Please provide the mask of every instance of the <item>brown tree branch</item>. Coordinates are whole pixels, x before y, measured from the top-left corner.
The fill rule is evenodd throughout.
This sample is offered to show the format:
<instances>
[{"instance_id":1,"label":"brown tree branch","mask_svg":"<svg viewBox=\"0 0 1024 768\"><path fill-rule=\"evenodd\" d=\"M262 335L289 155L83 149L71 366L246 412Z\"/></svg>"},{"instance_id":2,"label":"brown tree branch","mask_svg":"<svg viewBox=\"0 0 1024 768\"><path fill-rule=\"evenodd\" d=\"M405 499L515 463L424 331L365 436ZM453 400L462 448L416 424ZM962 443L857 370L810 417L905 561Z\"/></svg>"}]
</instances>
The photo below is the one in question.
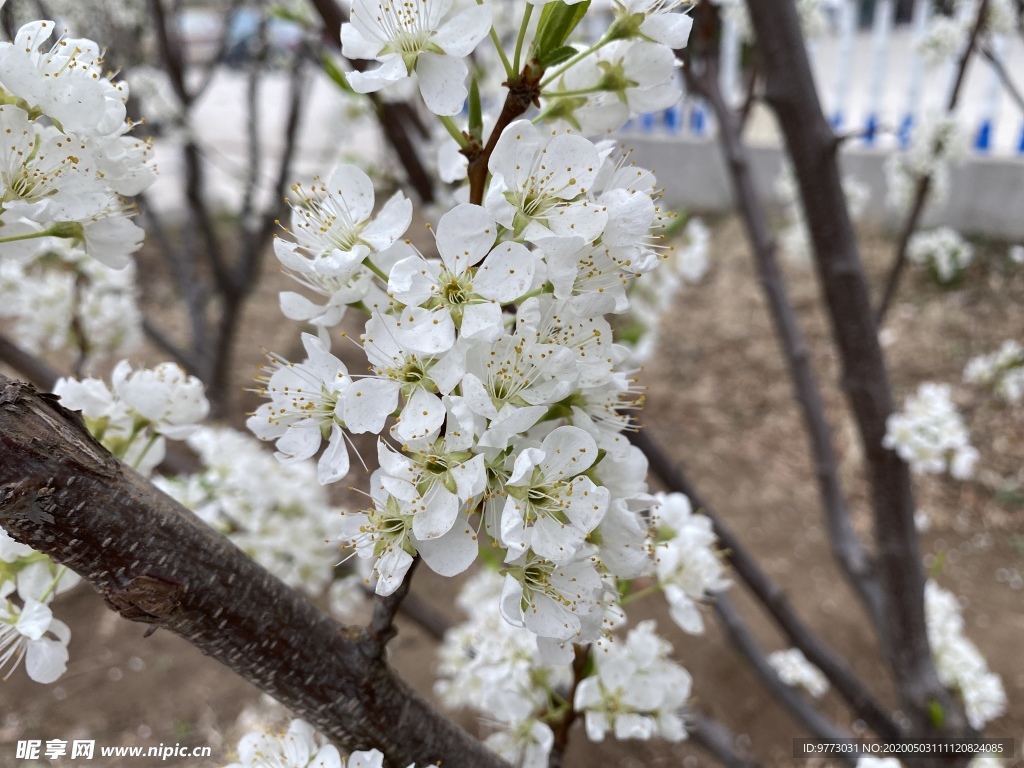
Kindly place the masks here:
<instances>
[{"instance_id":1,"label":"brown tree branch","mask_svg":"<svg viewBox=\"0 0 1024 768\"><path fill-rule=\"evenodd\" d=\"M748 0L747 4L761 52L766 78L765 98L778 117L798 181L811 236L818 273L843 369L843 386L860 433L870 482L877 549L876 567L886 596L887 658L914 735L956 735L972 733L958 699L941 685L932 659L924 616L924 576L914 518L915 506L909 469L896 453L882 447L887 418L894 411L894 401L872 311L868 287L841 182L832 131L821 110L794 0ZM934 723L936 708L943 712L942 725Z\"/></svg>"},{"instance_id":2,"label":"brown tree branch","mask_svg":"<svg viewBox=\"0 0 1024 768\"><path fill-rule=\"evenodd\" d=\"M348 749L381 749L392 768L438 763L449 768L509 768L505 763L416 695L381 659L365 655L358 630L342 627L247 557L230 542L114 458L90 437L79 417L61 408L51 397L36 394L32 388L0 376L0 525L14 538L43 552L86 578L123 617L168 629L217 659Z\"/></svg>"},{"instance_id":3,"label":"brown tree branch","mask_svg":"<svg viewBox=\"0 0 1024 768\"><path fill-rule=\"evenodd\" d=\"M881 328L888 310L896 294L906 263L909 243L920 223L931 187L932 177L930 173L919 179L915 188L912 205L900 231L894 258L875 317L875 326ZM966 72L985 23L989 0L980 0L977 11L977 15L972 27L967 44L959 60L955 81L947 103L946 113L951 114L956 108L966 77Z\"/></svg>"}]
</instances>

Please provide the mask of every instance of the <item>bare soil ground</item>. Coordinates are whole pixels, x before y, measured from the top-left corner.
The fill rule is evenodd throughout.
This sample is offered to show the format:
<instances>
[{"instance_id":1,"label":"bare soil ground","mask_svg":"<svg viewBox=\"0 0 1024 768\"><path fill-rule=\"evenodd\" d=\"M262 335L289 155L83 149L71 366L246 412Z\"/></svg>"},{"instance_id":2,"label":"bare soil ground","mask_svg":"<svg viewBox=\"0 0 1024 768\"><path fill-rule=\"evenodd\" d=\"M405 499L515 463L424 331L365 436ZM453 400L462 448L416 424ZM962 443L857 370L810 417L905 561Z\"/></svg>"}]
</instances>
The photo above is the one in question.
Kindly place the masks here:
<instances>
[{"instance_id":1,"label":"bare soil ground","mask_svg":"<svg viewBox=\"0 0 1024 768\"><path fill-rule=\"evenodd\" d=\"M700 287L687 289L665 319L664 342L655 360L641 375L649 390L644 422L787 592L804 618L888 704L895 700L869 623L831 560L807 444L786 371L738 221L729 218L716 224L711 249L713 268ZM918 503L932 521L921 548L943 585L963 597L969 634L1004 681L1011 705L1007 714L990 725L988 735L1024 740L1024 591L1019 586L1024 558L1024 408L1012 409L960 383L963 366L971 356L993 350L1005 339L1024 334L1024 269L1007 264L1004 245L981 246L964 282L951 291L938 288L920 271L910 270L889 321L887 354L900 400L926 380L950 382L982 458L978 480L963 484L932 477L917 480ZM210 761L142 758L107 763L137 767L223 765L239 735L235 722L240 712L260 699L256 690L166 631L143 640L144 626L120 619L86 586L61 599L56 613L73 627L69 673L55 686L37 686L20 673L0 687L0 765L14 765L14 741L27 738L93 738L101 745L209 744L214 756ZM673 626L661 601L653 598L630 611L633 619L655 618L694 677L696 704L734 729L740 749L750 748L766 765L791 765L792 738L804 735L788 714L767 695L711 619L704 637L685 636ZM786 265L789 284L822 386L858 530L866 535L870 528L858 441L838 384L841 375L810 265ZM277 319L275 298L282 279L268 262L266 278L244 321L237 359L238 388L246 387L262 354L257 344L288 355L298 350L296 328ZM578 725L566 766L702 766L714 764L694 746L644 742L589 744ZM418 690L430 694L435 644L417 627L403 620L390 652L395 665ZM454 621L453 583L420 570L413 591ZM768 651L786 648L786 643L738 584L731 591ZM862 237L864 256L876 288L882 282L893 246L885 236L867 230ZM155 273L143 280L146 304L171 324L178 323L169 282ZM836 695L826 695L823 709L845 728L859 729ZM240 392L239 414L254 403ZM461 722L476 729L472 716L460 715Z\"/></svg>"}]
</instances>

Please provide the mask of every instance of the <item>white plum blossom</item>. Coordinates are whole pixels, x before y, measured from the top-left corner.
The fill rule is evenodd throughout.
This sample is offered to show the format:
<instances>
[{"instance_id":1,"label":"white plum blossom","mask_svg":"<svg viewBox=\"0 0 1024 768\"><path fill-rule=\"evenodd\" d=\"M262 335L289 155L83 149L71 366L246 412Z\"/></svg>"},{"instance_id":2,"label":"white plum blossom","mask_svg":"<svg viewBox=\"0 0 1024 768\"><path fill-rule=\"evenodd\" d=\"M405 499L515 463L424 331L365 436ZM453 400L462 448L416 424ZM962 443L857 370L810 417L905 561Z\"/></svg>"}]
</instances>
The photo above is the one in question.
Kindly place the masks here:
<instances>
[{"instance_id":1,"label":"white plum blossom","mask_svg":"<svg viewBox=\"0 0 1024 768\"><path fill-rule=\"evenodd\" d=\"M406 306L395 329L396 341L425 354L440 354L454 346L456 326L462 338L494 341L502 335L503 321L501 306L523 296L532 285L535 267L533 255L521 243L507 242L495 246L497 224L485 208L463 203L441 217L437 228L436 243L441 259L440 263L415 255L399 261L391 270L388 283L390 295Z\"/></svg>"},{"instance_id":2,"label":"white plum blossom","mask_svg":"<svg viewBox=\"0 0 1024 768\"><path fill-rule=\"evenodd\" d=\"M673 50L678 50L686 47L693 24L693 18L684 12L693 7L691 0L614 0L612 9L615 17L608 35L616 39L626 38L638 38L655 41Z\"/></svg>"},{"instance_id":3,"label":"white plum blossom","mask_svg":"<svg viewBox=\"0 0 1024 768\"><path fill-rule=\"evenodd\" d=\"M53 683L65 672L68 658L67 644L70 638L70 632L65 624L53 618L51 608L30 597L20 608L13 605L6 594L0 590L0 636L0 673L5 670L3 680L7 679L24 659L27 675L38 683ZM9 581L7 587L14 587Z\"/></svg>"},{"instance_id":4,"label":"white plum blossom","mask_svg":"<svg viewBox=\"0 0 1024 768\"><path fill-rule=\"evenodd\" d=\"M54 682L65 673L69 656L67 648L71 634L67 625L54 617L50 604L55 596L75 586L80 579L62 566L58 566L43 555L23 548L4 534L0 539L0 674L5 682L23 662L28 676L36 682L46 684ZM18 602L11 600L16 593Z\"/></svg>"},{"instance_id":5,"label":"white plum blossom","mask_svg":"<svg viewBox=\"0 0 1024 768\"><path fill-rule=\"evenodd\" d=\"M489 4L460 7L453 12L453 0L420 0L416 3L397 0L350 0L350 21L341 27L342 54L351 59L370 59L380 62L377 68L347 73L347 79L352 88L359 93L374 92L404 80L415 73L424 102L431 111L442 116L455 115L461 110L468 95L466 83L468 68L464 60L488 34L493 23Z\"/></svg>"},{"instance_id":6,"label":"white plum blossom","mask_svg":"<svg viewBox=\"0 0 1024 768\"><path fill-rule=\"evenodd\" d=\"M210 406L205 396L204 386L199 379L186 373L180 366L174 363L162 363L151 369L141 368L133 370L129 361L121 361L114 369L111 376L112 389L117 397L138 416L147 421L156 432L171 439L181 440L194 433L198 425L208 414Z\"/></svg>"},{"instance_id":7,"label":"white plum blossom","mask_svg":"<svg viewBox=\"0 0 1024 768\"><path fill-rule=\"evenodd\" d=\"M54 237L84 248L87 254L114 268L124 268L142 243L143 231L130 220L131 208L120 196L138 194L156 179L149 162L150 143L127 136L131 127L125 119L126 85L113 82L103 73L99 45L89 40L61 36L49 49L44 48L56 28L53 21L41 20L23 25L13 42L0 42L0 132L4 137L5 151L0 154L0 253L6 256L21 253L25 243Z\"/></svg>"},{"instance_id":8,"label":"white plum blossom","mask_svg":"<svg viewBox=\"0 0 1024 768\"><path fill-rule=\"evenodd\" d=\"M526 627L541 637L561 641L587 642L581 635L583 624L582 616L588 613L596 605L601 584L601 578L590 558L580 552L576 560L563 564L557 564L527 553L516 561L507 565L500 603L502 616L513 626Z\"/></svg>"},{"instance_id":9,"label":"white plum blossom","mask_svg":"<svg viewBox=\"0 0 1024 768\"><path fill-rule=\"evenodd\" d=\"M529 120L517 120L508 126L499 139L490 158L488 168L494 177L485 203L498 222L532 243L541 244L545 239L558 238L581 245L595 241L607 223L608 213L585 195L596 179L602 163L597 148L582 136L566 133L546 134Z\"/></svg>"},{"instance_id":10,"label":"white plum blossom","mask_svg":"<svg viewBox=\"0 0 1024 768\"><path fill-rule=\"evenodd\" d=\"M38 108L66 132L87 135L109 135L118 131L125 122L128 87L123 83L112 83L104 74L99 46L91 40L60 37L48 51L42 48L51 37L56 27L52 20L40 20L24 25L18 32L13 43L0 43L0 86L32 107Z\"/></svg>"},{"instance_id":11,"label":"white plum blossom","mask_svg":"<svg viewBox=\"0 0 1024 768\"><path fill-rule=\"evenodd\" d=\"M903 411L889 415L883 446L896 451L904 461L908 462L914 472L935 474L947 471L956 479L967 479L972 475L979 456L978 452L970 443L970 436L951 398L951 387L927 382L920 385L915 395L908 396Z\"/></svg>"},{"instance_id":12,"label":"white plum blossom","mask_svg":"<svg viewBox=\"0 0 1024 768\"><path fill-rule=\"evenodd\" d=\"M343 363L328 350L319 338L303 333L302 340L308 357L303 363L297 364L278 359L273 364L273 371L261 392L272 401L261 405L246 424L261 440L275 440L279 460L286 462L306 460L316 454L323 440L328 440L328 447L319 460L318 476L321 483L337 482L348 473L350 465L345 430L356 434L368 432L379 433L397 403L397 393L383 386L384 382L374 379L353 381Z\"/></svg>"},{"instance_id":13,"label":"white plum blossom","mask_svg":"<svg viewBox=\"0 0 1024 768\"><path fill-rule=\"evenodd\" d=\"M768 662L777 673L781 681L787 685L804 688L810 695L816 698L822 697L827 691L829 687L828 681L818 668L811 664L800 650L796 648L792 648L785 651L777 651L770 654L767 658Z\"/></svg>"},{"instance_id":14,"label":"white plum blossom","mask_svg":"<svg viewBox=\"0 0 1024 768\"><path fill-rule=\"evenodd\" d=\"M643 621L631 630L625 639L603 644L595 653L595 674L582 680L576 690L573 704L577 710L584 713L587 736L593 741L602 741L609 730L618 740L635 739L648 740L656 736L675 743L686 738L685 726L680 713L690 696L692 680L688 672L670 660L671 644L656 635L654 621Z\"/></svg>"},{"instance_id":15,"label":"white plum blossom","mask_svg":"<svg viewBox=\"0 0 1024 768\"><path fill-rule=\"evenodd\" d=\"M679 101L682 92L675 80L675 55L670 47L643 40L616 40L600 48L594 55L569 70L559 78L557 86L547 90L549 117L565 119L573 128L587 135L606 133L619 129L633 116L665 109ZM680 18L690 18L677 14L671 14Z\"/></svg>"},{"instance_id":16,"label":"white plum blossom","mask_svg":"<svg viewBox=\"0 0 1024 768\"><path fill-rule=\"evenodd\" d=\"M507 548L506 561L512 561L528 550L555 562L562 562L575 556L591 531L600 523L607 509L609 498L608 490L598 486L584 474L598 458L598 447L593 437L583 430L572 426L561 426L552 431L538 448L526 447L516 458L512 473L504 485L507 497L501 520L501 534Z\"/></svg>"},{"instance_id":17,"label":"white plum blossom","mask_svg":"<svg viewBox=\"0 0 1024 768\"><path fill-rule=\"evenodd\" d=\"M657 579L669 603L671 617L680 628L691 634L703 634L703 623L698 604L708 594L723 590L730 584L720 557L714 546L717 541L710 519L703 515L694 514L689 499L681 493L659 494L655 495L656 504L651 510L651 518L654 534L654 557Z\"/></svg>"},{"instance_id":18,"label":"white plum blossom","mask_svg":"<svg viewBox=\"0 0 1024 768\"><path fill-rule=\"evenodd\" d=\"M965 382L991 388L998 397L1011 404L1016 405L1024 401L1024 346L1015 340L1005 340L996 352L972 358L964 369L963 377Z\"/></svg>"},{"instance_id":19,"label":"white plum blossom","mask_svg":"<svg viewBox=\"0 0 1024 768\"><path fill-rule=\"evenodd\" d=\"M914 130L908 148L901 152L893 153L886 162L887 205L900 211L909 210L921 180L927 177L931 178L927 200L928 207L940 207L948 197L950 182L950 166L961 162L967 155L969 144L966 132L955 116L929 114L924 117Z\"/></svg>"},{"instance_id":20,"label":"white plum blossom","mask_svg":"<svg viewBox=\"0 0 1024 768\"><path fill-rule=\"evenodd\" d=\"M289 201L292 211L290 234L295 238L294 244L279 239L275 244L275 252L287 271L303 283L331 299L329 306L339 303L333 293L328 293L324 283L310 285L309 272L340 279L336 292L348 286L371 255L389 250L404 235L412 219L412 202L400 191L395 193L374 216L375 193L372 181L360 168L342 163L336 167L325 182L315 179L308 191L302 185L295 185L292 190L300 197L295 201ZM292 319L311 319L301 315L312 310L291 297L282 304Z\"/></svg>"}]
</instances>

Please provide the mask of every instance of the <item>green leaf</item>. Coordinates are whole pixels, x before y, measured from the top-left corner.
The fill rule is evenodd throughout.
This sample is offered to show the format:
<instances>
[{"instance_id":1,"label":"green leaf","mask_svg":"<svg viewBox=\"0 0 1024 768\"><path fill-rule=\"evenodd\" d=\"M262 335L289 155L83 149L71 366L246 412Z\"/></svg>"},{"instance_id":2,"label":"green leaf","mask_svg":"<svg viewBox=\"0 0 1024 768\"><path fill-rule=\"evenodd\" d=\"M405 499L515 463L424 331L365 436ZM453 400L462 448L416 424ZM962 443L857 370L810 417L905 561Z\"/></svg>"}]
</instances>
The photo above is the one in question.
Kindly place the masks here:
<instances>
[{"instance_id":1,"label":"green leaf","mask_svg":"<svg viewBox=\"0 0 1024 768\"><path fill-rule=\"evenodd\" d=\"M576 49L570 46L562 46L538 58L539 63L545 68L554 66L568 60L577 53Z\"/></svg>"},{"instance_id":2,"label":"green leaf","mask_svg":"<svg viewBox=\"0 0 1024 768\"><path fill-rule=\"evenodd\" d=\"M344 91L350 94L355 94L348 82L343 72L334 61L330 54L324 53L319 60L320 65L325 74L337 85Z\"/></svg>"},{"instance_id":3,"label":"green leaf","mask_svg":"<svg viewBox=\"0 0 1024 768\"><path fill-rule=\"evenodd\" d=\"M929 719L932 725L938 730L942 729L945 719L944 711L941 705L938 701L933 699L929 701L928 706Z\"/></svg>"},{"instance_id":4,"label":"green leaf","mask_svg":"<svg viewBox=\"0 0 1024 768\"><path fill-rule=\"evenodd\" d=\"M474 74L470 86L468 106L468 131L470 135L478 141L482 141L482 131L483 125L481 99L480 95L479 86L476 74Z\"/></svg>"},{"instance_id":5,"label":"green leaf","mask_svg":"<svg viewBox=\"0 0 1024 768\"><path fill-rule=\"evenodd\" d=\"M561 0L545 5L538 23L537 31L533 45L533 58L546 67L550 59L563 55L567 40L584 17L590 5L590 0L588 0L570 6Z\"/></svg>"}]
</instances>

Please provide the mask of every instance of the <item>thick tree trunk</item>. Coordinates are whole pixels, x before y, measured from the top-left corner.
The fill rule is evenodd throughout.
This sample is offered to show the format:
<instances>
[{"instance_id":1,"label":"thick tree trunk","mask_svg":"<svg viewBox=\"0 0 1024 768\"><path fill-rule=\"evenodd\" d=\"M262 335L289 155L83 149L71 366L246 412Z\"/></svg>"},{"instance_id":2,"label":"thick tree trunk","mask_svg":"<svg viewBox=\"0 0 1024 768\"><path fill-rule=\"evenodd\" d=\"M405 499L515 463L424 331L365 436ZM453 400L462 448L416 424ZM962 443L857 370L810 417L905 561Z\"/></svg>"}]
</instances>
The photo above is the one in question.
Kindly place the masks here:
<instances>
[{"instance_id":1,"label":"thick tree trunk","mask_svg":"<svg viewBox=\"0 0 1024 768\"><path fill-rule=\"evenodd\" d=\"M794 0L747 0L766 77L764 97L778 118L798 181L815 254L817 268L843 369L842 382L862 440L872 492L878 572L886 598L886 640L889 646L887 655L915 736L972 734L960 703L939 681L928 642L924 611L924 577L914 520L915 507L909 468L895 452L882 447L887 417L894 411L894 399L874 320L868 287L842 186L836 154L837 141L822 112L817 95Z\"/></svg>"},{"instance_id":2,"label":"thick tree trunk","mask_svg":"<svg viewBox=\"0 0 1024 768\"><path fill-rule=\"evenodd\" d=\"M506 764L415 694L376 654L377 640L357 628L344 628L267 572L227 540L117 460L90 437L79 417L61 408L52 397L0 376L0 525L17 540L38 549L86 578L122 616L171 630L263 690L347 749L381 749L390 766L441 764L447 768L507 768Z\"/></svg>"}]
</instances>

